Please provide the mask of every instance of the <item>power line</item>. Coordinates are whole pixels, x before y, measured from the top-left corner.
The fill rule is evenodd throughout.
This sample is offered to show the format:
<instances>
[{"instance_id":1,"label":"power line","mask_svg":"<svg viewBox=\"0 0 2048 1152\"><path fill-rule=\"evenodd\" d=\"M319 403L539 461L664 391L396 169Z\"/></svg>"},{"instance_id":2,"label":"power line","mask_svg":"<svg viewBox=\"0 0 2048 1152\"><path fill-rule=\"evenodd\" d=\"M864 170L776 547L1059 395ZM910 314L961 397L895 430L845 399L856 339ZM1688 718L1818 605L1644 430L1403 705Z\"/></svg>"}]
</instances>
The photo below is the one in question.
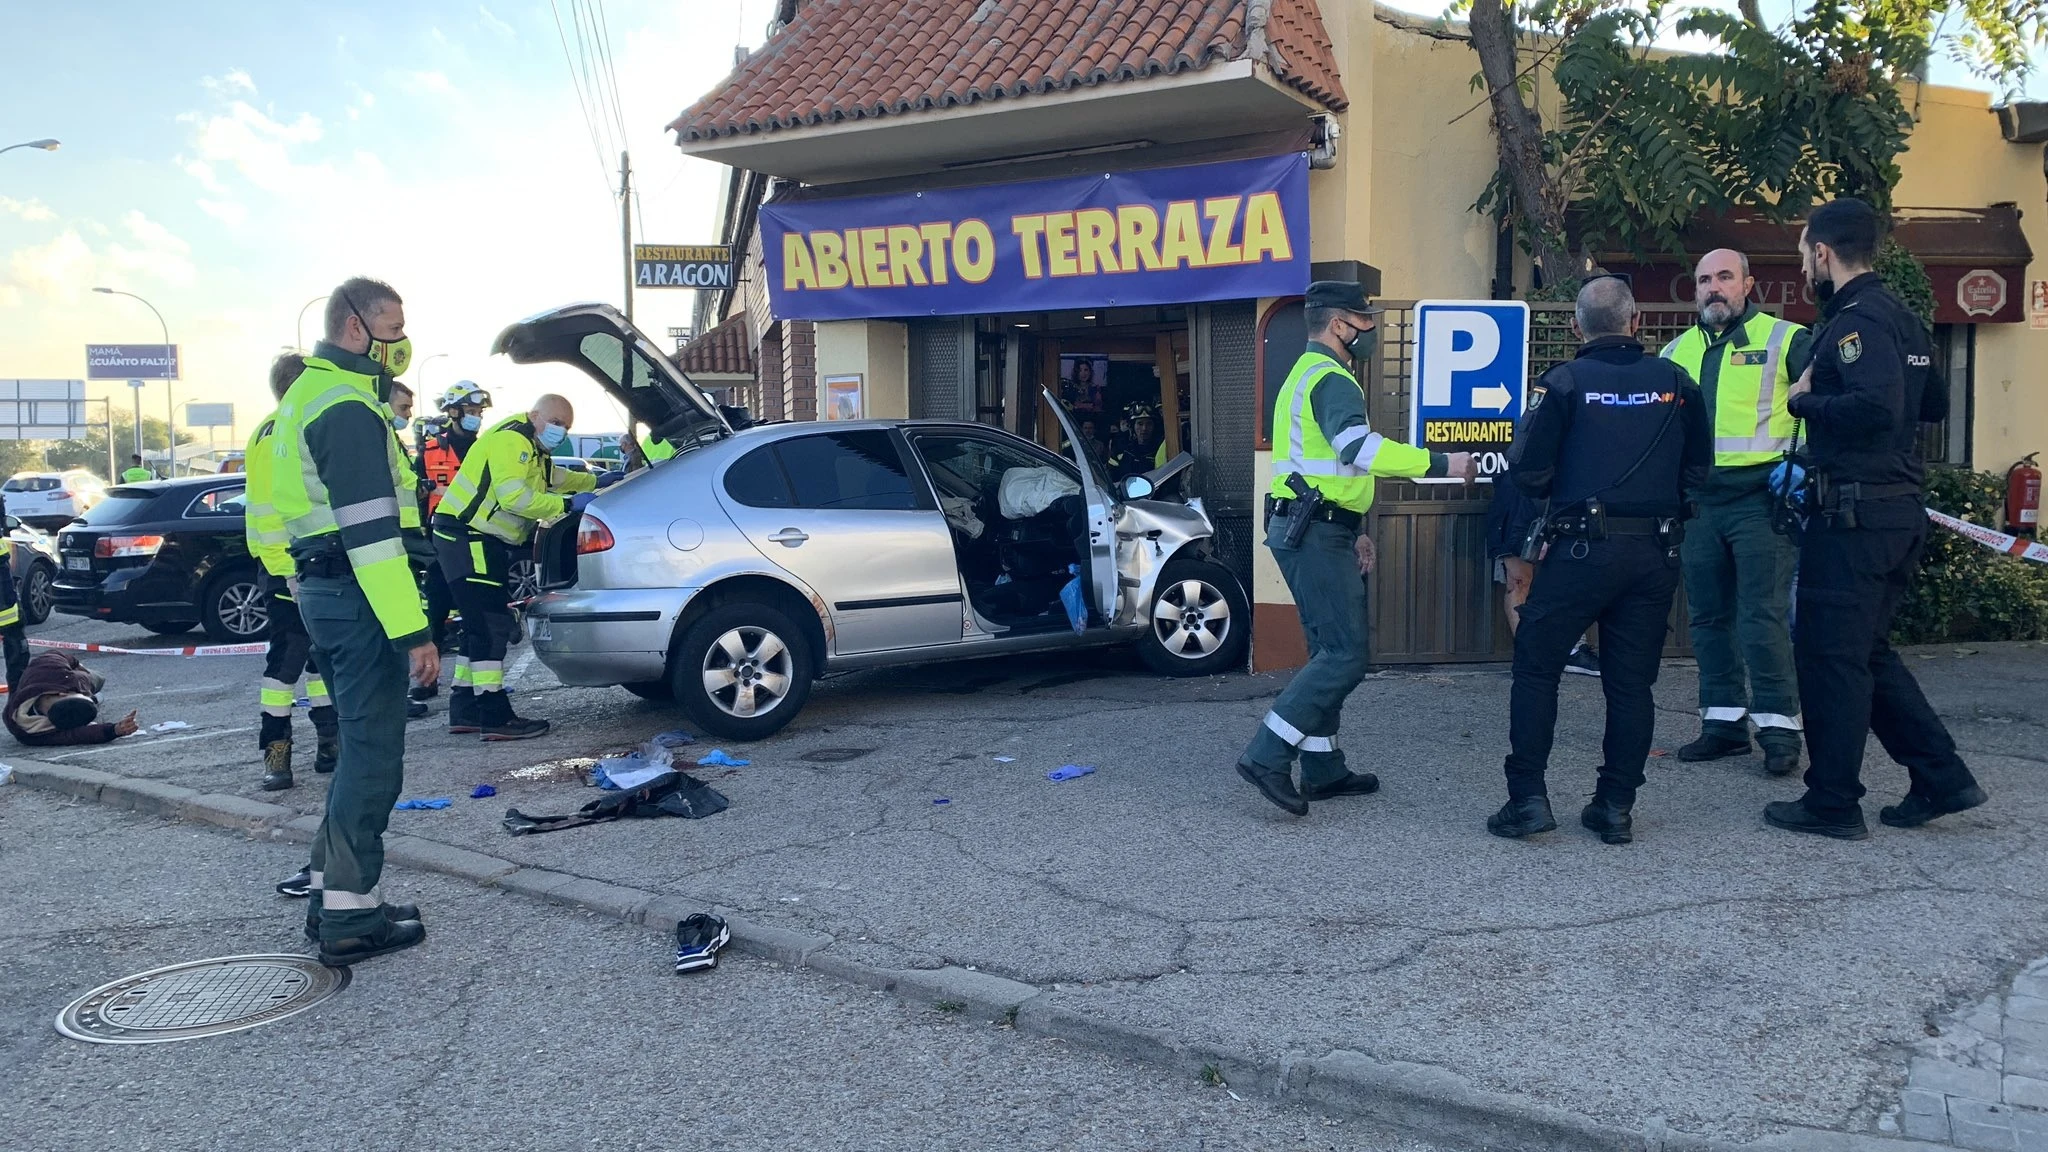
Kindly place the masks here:
<instances>
[{"instance_id":1,"label":"power line","mask_svg":"<svg viewBox=\"0 0 2048 1152\"><path fill-rule=\"evenodd\" d=\"M601 177L609 194L616 195L595 120L592 115L589 101L579 80L575 61L569 47L565 31L560 20L559 8L555 0L550 1L564 57L593 148L593 153L597 160Z\"/></svg>"},{"instance_id":2,"label":"power line","mask_svg":"<svg viewBox=\"0 0 2048 1152\"><path fill-rule=\"evenodd\" d=\"M609 107L608 94L603 83L602 74L596 63L594 18L587 5L571 0L572 24L577 33L577 49L585 86L593 93L596 117L604 139L606 154L612 154L621 150L621 145L614 135L614 125L617 119ZM586 34L586 24L592 25Z\"/></svg>"},{"instance_id":3,"label":"power line","mask_svg":"<svg viewBox=\"0 0 2048 1152\"><path fill-rule=\"evenodd\" d=\"M614 110L617 115L620 138L622 142L630 139L618 84L617 76L609 34L608 18L604 10L603 0L595 0L597 21L600 34L599 38L605 71L609 79Z\"/></svg>"}]
</instances>

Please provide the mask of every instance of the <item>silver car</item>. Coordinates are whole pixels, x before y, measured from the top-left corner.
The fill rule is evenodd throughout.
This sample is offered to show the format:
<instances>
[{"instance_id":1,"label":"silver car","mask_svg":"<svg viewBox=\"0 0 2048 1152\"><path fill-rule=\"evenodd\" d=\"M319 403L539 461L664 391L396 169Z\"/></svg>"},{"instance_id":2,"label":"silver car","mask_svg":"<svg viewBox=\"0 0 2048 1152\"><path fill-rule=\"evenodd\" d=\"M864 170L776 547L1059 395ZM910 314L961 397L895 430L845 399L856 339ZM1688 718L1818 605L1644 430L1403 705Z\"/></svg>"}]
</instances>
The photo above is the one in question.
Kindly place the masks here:
<instances>
[{"instance_id":1,"label":"silver car","mask_svg":"<svg viewBox=\"0 0 2048 1152\"><path fill-rule=\"evenodd\" d=\"M1242 585L1210 552L1215 529L1199 502L1146 499L1192 461L1184 454L1153 473L1111 486L1091 451L1068 460L1002 430L976 424L910 421L784 423L734 430L727 417L611 306L583 303L544 313L505 329L492 349L521 364L562 362L588 374L679 453L622 479L536 536L540 591L525 611L526 628L542 661L569 685L618 685L649 699L674 699L707 732L735 740L766 737L792 721L822 672L1132 643L1152 669L1171 675L1205 675L1244 667L1251 618ZM1070 417L1048 394L1072 445L1084 445Z\"/></svg>"}]
</instances>

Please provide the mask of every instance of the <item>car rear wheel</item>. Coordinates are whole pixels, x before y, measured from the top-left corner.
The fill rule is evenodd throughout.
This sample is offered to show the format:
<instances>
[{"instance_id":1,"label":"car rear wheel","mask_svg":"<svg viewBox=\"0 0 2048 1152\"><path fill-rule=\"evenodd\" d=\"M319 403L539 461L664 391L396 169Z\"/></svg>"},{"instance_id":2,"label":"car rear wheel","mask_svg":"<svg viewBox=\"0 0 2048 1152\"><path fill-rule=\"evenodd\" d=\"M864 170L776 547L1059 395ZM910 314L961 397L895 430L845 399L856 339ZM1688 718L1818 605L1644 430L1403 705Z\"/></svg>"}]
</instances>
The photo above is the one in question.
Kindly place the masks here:
<instances>
[{"instance_id":1,"label":"car rear wheel","mask_svg":"<svg viewBox=\"0 0 2048 1152\"><path fill-rule=\"evenodd\" d=\"M54 566L44 561L33 561L21 579L20 592L21 618L24 624L31 625L39 624L48 619L53 607L53 586L56 574Z\"/></svg>"},{"instance_id":2,"label":"car rear wheel","mask_svg":"<svg viewBox=\"0 0 2048 1152\"><path fill-rule=\"evenodd\" d=\"M1178 557L1167 564L1158 581L1145 637L1137 643L1141 657L1153 671L1172 676L1210 675L1243 668L1249 643L1250 611L1243 590L1232 572L1213 562L1192 557Z\"/></svg>"},{"instance_id":3,"label":"car rear wheel","mask_svg":"<svg viewBox=\"0 0 2048 1152\"><path fill-rule=\"evenodd\" d=\"M768 604L743 601L714 607L686 630L671 663L673 693L691 719L709 734L750 741L765 738L787 725L801 709L808 696L815 672L806 637L786 613Z\"/></svg>"},{"instance_id":4,"label":"car rear wheel","mask_svg":"<svg viewBox=\"0 0 2048 1152\"><path fill-rule=\"evenodd\" d=\"M253 569L235 569L214 577L205 587L200 596L201 624L209 637L219 643L245 643L263 639L268 629L268 612L261 581Z\"/></svg>"}]
</instances>

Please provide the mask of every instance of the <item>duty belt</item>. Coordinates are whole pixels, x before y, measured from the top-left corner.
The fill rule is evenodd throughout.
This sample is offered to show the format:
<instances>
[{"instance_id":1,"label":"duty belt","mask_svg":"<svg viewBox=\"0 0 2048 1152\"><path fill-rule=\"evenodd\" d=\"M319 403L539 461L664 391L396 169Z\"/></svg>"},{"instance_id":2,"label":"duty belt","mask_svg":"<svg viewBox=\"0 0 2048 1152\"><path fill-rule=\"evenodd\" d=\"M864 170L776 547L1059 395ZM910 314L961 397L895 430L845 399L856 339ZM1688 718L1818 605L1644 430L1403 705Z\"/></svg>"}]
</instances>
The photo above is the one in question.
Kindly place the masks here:
<instances>
[{"instance_id":1,"label":"duty belt","mask_svg":"<svg viewBox=\"0 0 2048 1152\"><path fill-rule=\"evenodd\" d=\"M1358 530L1362 524L1364 514L1337 506L1327 502L1313 515L1313 519L1333 523L1354 531ZM1294 501L1270 496L1266 500L1266 513L1269 521L1287 518Z\"/></svg>"},{"instance_id":2,"label":"duty belt","mask_svg":"<svg viewBox=\"0 0 2048 1152\"><path fill-rule=\"evenodd\" d=\"M354 579L354 571L345 551L338 547L315 552L294 555L298 577L305 578Z\"/></svg>"},{"instance_id":3,"label":"duty belt","mask_svg":"<svg viewBox=\"0 0 2048 1152\"><path fill-rule=\"evenodd\" d=\"M1863 482L1836 482L1823 476L1822 493L1823 508L1842 501L1858 502L1892 498L1909 495L1921 496L1922 486L1912 483L1879 484Z\"/></svg>"},{"instance_id":4,"label":"duty belt","mask_svg":"<svg viewBox=\"0 0 2048 1152\"><path fill-rule=\"evenodd\" d=\"M1606 536L1625 535L1655 536L1660 534L1666 521L1655 518L1636 518L1607 516L1602 519L1601 524ZM1586 517L1562 517L1554 522L1553 528L1558 536L1590 536L1590 532Z\"/></svg>"}]
</instances>

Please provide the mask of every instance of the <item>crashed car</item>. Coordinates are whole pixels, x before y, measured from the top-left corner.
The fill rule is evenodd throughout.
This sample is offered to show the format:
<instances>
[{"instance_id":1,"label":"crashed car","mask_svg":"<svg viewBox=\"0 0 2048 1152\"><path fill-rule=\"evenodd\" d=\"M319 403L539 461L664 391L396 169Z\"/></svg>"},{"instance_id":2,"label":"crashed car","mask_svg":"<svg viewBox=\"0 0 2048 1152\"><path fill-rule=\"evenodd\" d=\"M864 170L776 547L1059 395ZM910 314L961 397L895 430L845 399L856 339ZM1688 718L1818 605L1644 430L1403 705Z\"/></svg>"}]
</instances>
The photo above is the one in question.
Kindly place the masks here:
<instances>
[{"instance_id":1,"label":"crashed car","mask_svg":"<svg viewBox=\"0 0 2048 1152\"><path fill-rule=\"evenodd\" d=\"M613 307L579 303L507 327L492 349L518 364L562 363L586 373L678 453L597 493L587 505L543 527L535 542L540 591L523 612L539 658L567 685L617 685L648 699L675 700L703 730L730 739L762 739L794 720L819 674L842 670L1128 644L1162 674L1199 677L1245 666L1251 616L1241 583L1211 552L1215 529L1200 502L1146 499L1192 461L1187 455L1112 487L1066 411L1048 394L1076 455L1066 458L984 424L928 421L802 422L741 430Z\"/></svg>"}]
</instances>

